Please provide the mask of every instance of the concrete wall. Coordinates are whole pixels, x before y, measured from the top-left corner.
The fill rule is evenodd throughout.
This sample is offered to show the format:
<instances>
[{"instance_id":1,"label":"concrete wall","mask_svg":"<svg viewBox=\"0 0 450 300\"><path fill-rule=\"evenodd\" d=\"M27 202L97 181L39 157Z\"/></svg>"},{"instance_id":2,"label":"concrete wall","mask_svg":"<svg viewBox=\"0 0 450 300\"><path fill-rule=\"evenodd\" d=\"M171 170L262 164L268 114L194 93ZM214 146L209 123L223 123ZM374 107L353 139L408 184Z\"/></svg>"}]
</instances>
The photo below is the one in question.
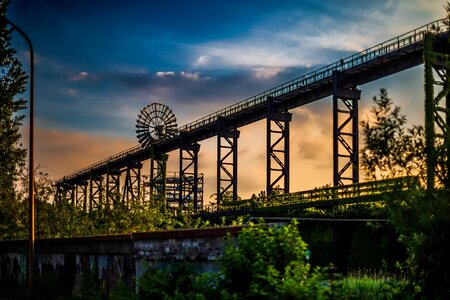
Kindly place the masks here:
<instances>
[{"instance_id":1,"label":"concrete wall","mask_svg":"<svg viewBox=\"0 0 450 300\"><path fill-rule=\"evenodd\" d=\"M120 277L131 283L143 273L149 264L158 264L167 262L188 261L201 271L214 271L217 267L217 262L223 251L227 234L236 235L243 227L227 227L225 228L191 229L164 231L107 236L63 239L47 239L37 240L35 246L35 276L36 288L38 292L70 293L80 285L81 273L96 266L95 274L100 280L100 287L108 291ZM0 292L15 292L25 287L26 275L27 241L0 241Z\"/></svg>"}]
</instances>

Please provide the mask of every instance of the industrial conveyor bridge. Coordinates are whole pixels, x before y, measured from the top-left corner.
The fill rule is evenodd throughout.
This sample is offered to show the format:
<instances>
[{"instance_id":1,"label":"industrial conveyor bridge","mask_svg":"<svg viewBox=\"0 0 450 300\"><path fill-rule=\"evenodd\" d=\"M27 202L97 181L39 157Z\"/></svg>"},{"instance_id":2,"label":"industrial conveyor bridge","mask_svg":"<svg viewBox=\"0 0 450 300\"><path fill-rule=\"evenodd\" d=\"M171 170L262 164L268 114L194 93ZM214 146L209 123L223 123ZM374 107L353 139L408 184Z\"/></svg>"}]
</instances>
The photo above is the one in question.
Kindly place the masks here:
<instances>
[{"instance_id":1,"label":"industrial conveyor bridge","mask_svg":"<svg viewBox=\"0 0 450 300\"><path fill-rule=\"evenodd\" d=\"M231 194L237 200L237 144L239 136L238 128L263 119L267 119L267 157L266 190L268 196L280 189L284 193L289 193L289 124L292 116L288 111L329 96L333 96L333 186L359 183L358 103L361 92L356 87L417 66L424 63L438 74L437 81L432 78L425 82L426 88L440 86L442 90L435 98L433 93L427 103L435 103L430 106L428 116L433 118L433 143L440 138L445 138L447 122L445 118L439 116L439 112L446 112L447 108L439 104L440 99L448 97L448 70L449 36L448 27L443 19L432 22L362 51L322 67L316 70L227 107L181 127L175 136L158 141L150 147L144 148L138 145L56 180L58 197L66 197L88 209L100 208L112 201L118 201L117 194L123 191L122 200L137 199L142 188L140 169L143 161L151 159L151 171L147 185L153 188L152 195L159 194L165 198L165 162L168 152L179 149L180 153L179 187L175 190L179 190L178 205L184 205L192 203L195 210L201 208L198 183L203 177L198 174L198 154L200 146L197 142L217 136L217 200L219 204L225 194ZM125 179L120 179L120 174L126 174Z\"/></svg>"}]
</instances>

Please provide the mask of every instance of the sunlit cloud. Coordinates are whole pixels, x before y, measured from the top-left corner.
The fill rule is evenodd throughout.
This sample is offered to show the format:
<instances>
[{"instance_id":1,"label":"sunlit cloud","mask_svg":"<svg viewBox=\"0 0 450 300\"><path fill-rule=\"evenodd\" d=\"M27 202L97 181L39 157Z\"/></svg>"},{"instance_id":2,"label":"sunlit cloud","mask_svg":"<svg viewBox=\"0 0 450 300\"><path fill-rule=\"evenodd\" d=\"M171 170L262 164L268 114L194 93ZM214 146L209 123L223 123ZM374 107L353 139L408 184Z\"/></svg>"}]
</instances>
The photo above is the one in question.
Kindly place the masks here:
<instances>
[{"instance_id":1,"label":"sunlit cloud","mask_svg":"<svg viewBox=\"0 0 450 300\"><path fill-rule=\"evenodd\" d=\"M75 98L81 97L80 96L80 92L78 90L70 88L65 88L67 89L63 89L63 93L64 92L69 96Z\"/></svg>"},{"instance_id":2,"label":"sunlit cloud","mask_svg":"<svg viewBox=\"0 0 450 300\"><path fill-rule=\"evenodd\" d=\"M431 21L444 16L443 6L446 1L438 0L425 1L415 0L413 1L390 1L380 2L371 9L351 11L354 18L347 17L348 12L339 7L333 17L317 12L313 15L293 10L269 21L264 26L260 24L249 33L245 34L238 38L212 40L193 47L197 57L194 63L196 67L211 68L238 67L253 68L274 67L279 68L317 65L331 62L338 59L342 56L361 51L369 47ZM414 16L416 18L405 18L404 14ZM285 19L282 26L279 19Z\"/></svg>"},{"instance_id":3,"label":"sunlit cloud","mask_svg":"<svg viewBox=\"0 0 450 300\"><path fill-rule=\"evenodd\" d=\"M72 81L79 81L87 79L89 75L89 73L83 71L75 74L70 74L69 76L69 80Z\"/></svg>"},{"instance_id":4,"label":"sunlit cloud","mask_svg":"<svg viewBox=\"0 0 450 300\"><path fill-rule=\"evenodd\" d=\"M198 80L200 78L200 74L197 72L192 72L194 73L182 71L181 74L182 77L185 78L193 80Z\"/></svg>"},{"instance_id":5,"label":"sunlit cloud","mask_svg":"<svg viewBox=\"0 0 450 300\"><path fill-rule=\"evenodd\" d=\"M171 71L165 71L167 72L161 71L159 71L154 74L159 77L174 76L175 74L175 72Z\"/></svg>"},{"instance_id":6,"label":"sunlit cloud","mask_svg":"<svg viewBox=\"0 0 450 300\"><path fill-rule=\"evenodd\" d=\"M207 65L210 59L210 57L205 55L203 56L198 57L194 65L195 67L199 67Z\"/></svg>"},{"instance_id":7,"label":"sunlit cloud","mask_svg":"<svg viewBox=\"0 0 450 300\"><path fill-rule=\"evenodd\" d=\"M259 79L264 79L273 77L279 74L283 69L284 68L276 67L259 67L253 69L254 76Z\"/></svg>"}]
</instances>

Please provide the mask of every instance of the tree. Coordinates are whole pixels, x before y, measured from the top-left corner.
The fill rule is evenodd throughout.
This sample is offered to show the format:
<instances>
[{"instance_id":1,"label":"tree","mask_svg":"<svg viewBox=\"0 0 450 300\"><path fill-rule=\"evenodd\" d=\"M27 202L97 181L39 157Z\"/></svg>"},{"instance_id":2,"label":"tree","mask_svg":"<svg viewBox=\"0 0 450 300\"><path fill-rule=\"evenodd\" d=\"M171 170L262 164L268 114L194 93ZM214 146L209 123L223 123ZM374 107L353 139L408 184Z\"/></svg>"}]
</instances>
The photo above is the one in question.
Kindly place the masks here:
<instances>
[{"instance_id":1,"label":"tree","mask_svg":"<svg viewBox=\"0 0 450 300\"><path fill-rule=\"evenodd\" d=\"M5 225L13 220L11 215L17 207L15 187L19 176L19 168L24 165L26 154L26 150L22 148L20 143L21 135L19 131L24 117L19 112L26 108L26 101L18 96L25 91L25 85L27 77L19 61L16 56L16 52L12 47L10 42L11 38L11 30L8 29L5 18L6 10L9 1L5 0L0 0L0 96L0 199L0 236L2 236L2 229Z\"/></svg>"},{"instance_id":2,"label":"tree","mask_svg":"<svg viewBox=\"0 0 450 300\"><path fill-rule=\"evenodd\" d=\"M361 152L361 162L364 169L369 178L376 180L401 176L425 176L425 145L424 128L421 126L414 126L409 129L405 129L406 117L401 111L400 106L395 106L386 89L381 88L379 94L373 97L374 105L371 110L371 115L369 119L361 122L364 146Z\"/></svg>"}]
</instances>

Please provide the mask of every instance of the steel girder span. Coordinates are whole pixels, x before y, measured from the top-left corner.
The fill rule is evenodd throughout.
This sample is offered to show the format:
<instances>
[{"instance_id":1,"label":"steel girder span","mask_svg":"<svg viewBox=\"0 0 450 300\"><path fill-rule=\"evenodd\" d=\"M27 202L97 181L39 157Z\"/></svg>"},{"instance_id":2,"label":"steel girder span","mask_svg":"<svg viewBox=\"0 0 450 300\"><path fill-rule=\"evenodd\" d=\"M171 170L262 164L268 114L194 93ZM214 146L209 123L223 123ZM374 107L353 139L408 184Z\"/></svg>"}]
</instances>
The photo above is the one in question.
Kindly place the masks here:
<instances>
[{"instance_id":1,"label":"steel girder span","mask_svg":"<svg viewBox=\"0 0 450 300\"><path fill-rule=\"evenodd\" d=\"M333 142L333 171L334 185L341 185L347 182L358 182L358 111L359 91L356 87L422 64L427 56L423 55L425 37L431 35L431 45L445 44L443 54L448 56L448 28L442 18L360 52L347 57L225 108L179 128L179 133L172 137L160 140L150 147L136 146L57 180L58 199L64 197L87 207L84 203L92 203L91 207L100 206L98 196L103 188L95 178L102 176L107 177L105 205L112 205L126 199L115 196L121 181L116 179L117 174L126 171L128 175L128 187L121 190L132 198L137 189L133 185L139 185L139 163L152 158L154 154L162 155L179 148L180 153L180 176L190 173L194 181L198 181L197 152L192 146L203 140L216 136L221 140L218 144L218 180L218 202L227 193L237 197L237 148L238 128L263 119L267 119L267 192L271 193L279 188L284 192L289 191L289 110L333 95ZM447 131L440 121L448 122L446 118L437 118L440 109L436 106L429 114L428 121L432 117L439 128L444 128L444 136ZM443 82L448 82L446 70L435 62L427 65L432 67L439 76L444 75ZM177 198L180 206L188 197L180 193ZM195 184L180 181L180 186L191 186L194 190ZM90 184L93 188L83 189L86 183ZM443 99L441 93L434 100ZM183 164L194 170L189 172ZM83 195L89 191L89 198ZM431 155L430 163L434 163ZM187 190L187 194L194 192ZM196 207L201 207L197 202Z\"/></svg>"}]
</instances>

